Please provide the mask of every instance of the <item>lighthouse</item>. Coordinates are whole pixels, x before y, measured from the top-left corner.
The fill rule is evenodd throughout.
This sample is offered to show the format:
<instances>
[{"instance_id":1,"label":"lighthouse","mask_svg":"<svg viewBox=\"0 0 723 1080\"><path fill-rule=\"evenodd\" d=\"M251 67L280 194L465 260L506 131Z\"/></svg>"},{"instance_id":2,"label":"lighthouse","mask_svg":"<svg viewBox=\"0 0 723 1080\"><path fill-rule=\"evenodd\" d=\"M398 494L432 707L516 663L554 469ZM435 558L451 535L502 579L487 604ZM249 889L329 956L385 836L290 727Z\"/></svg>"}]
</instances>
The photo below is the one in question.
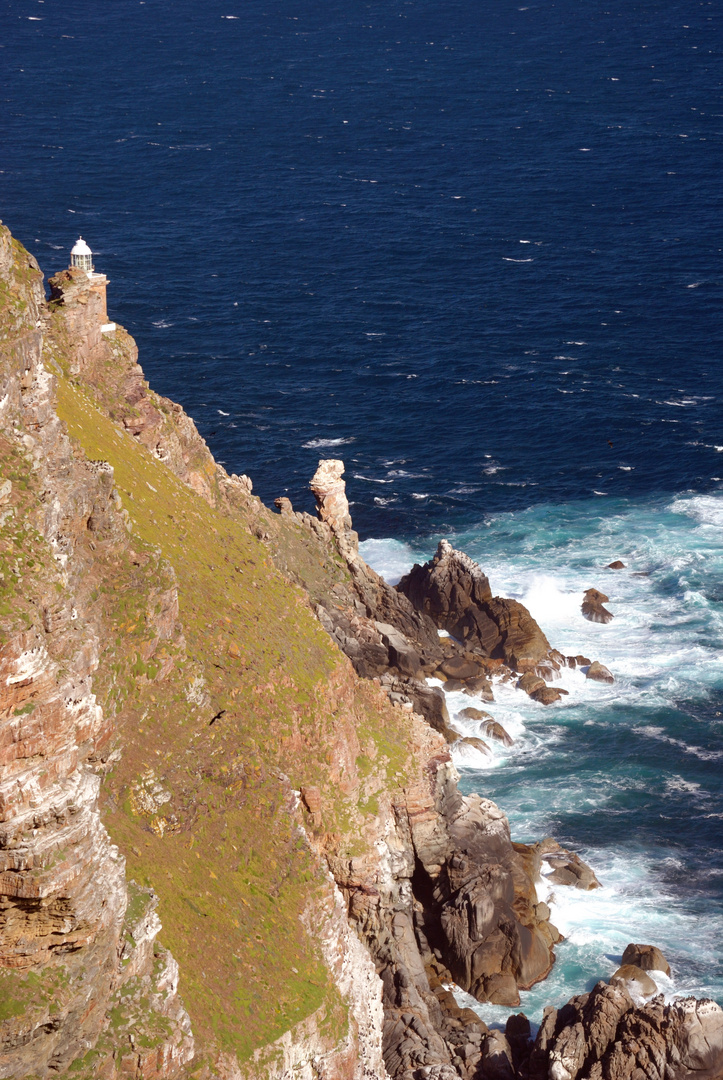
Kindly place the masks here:
<instances>
[{"instance_id":1,"label":"lighthouse","mask_svg":"<svg viewBox=\"0 0 723 1080\"><path fill-rule=\"evenodd\" d=\"M107 276L94 270L92 251L86 241L80 236L71 250L70 261L70 268L76 268L85 272L90 283L91 291L99 295L101 302L101 333L113 333L116 329L116 324L107 321L107 302L106 293L108 282Z\"/></svg>"},{"instance_id":2,"label":"lighthouse","mask_svg":"<svg viewBox=\"0 0 723 1080\"><path fill-rule=\"evenodd\" d=\"M93 274L94 270L92 259L92 251L84 239L80 236L71 251L71 259L70 263L71 267L77 267L89 274Z\"/></svg>"}]
</instances>

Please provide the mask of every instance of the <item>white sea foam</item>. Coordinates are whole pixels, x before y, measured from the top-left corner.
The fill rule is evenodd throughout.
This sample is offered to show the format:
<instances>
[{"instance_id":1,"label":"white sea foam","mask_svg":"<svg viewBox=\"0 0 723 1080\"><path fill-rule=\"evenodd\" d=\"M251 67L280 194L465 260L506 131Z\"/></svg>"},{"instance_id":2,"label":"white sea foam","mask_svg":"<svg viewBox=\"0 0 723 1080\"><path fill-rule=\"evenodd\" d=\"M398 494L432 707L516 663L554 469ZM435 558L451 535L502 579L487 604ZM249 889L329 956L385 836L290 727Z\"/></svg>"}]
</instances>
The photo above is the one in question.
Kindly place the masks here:
<instances>
[{"instance_id":1,"label":"white sea foam","mask_svg":"<svg viewBox=\"0 0 723 1080\"><path fill-rule=\"evenodd\" d=\"M723 916L717 900L703 910L695 907L696 874L718 889L720 860L687 875L686 884L672 887L665 880L686 878L680 850L667 850L665 821L697 807L697 822L723 820L719 797L712 788L723 752L719 747L720 720L695 719L680 711L680 701L705 701L723 687L723 614L719 599L723 577L723 494L688 493L671 500L632 505L603 496L575 506L542 507L491 517L476 532L447 538L482 564L496 594L517 598L530 609L553 645L569 656L582 653L607 665L617 680L611 685L591 682L580 669L564 669L555 684L570 694L549 708L532 701L510 684L493 683L494 703L460 693L447 695L451 724L463 735L483 738L492 752L489 758L453 749L464 789L496 797L508 814L514 837L534 841L550 831L568 845L558 823L569 831L584 817L587 834L600 833L597 842L580 853L596 871L604 887L589 894L557 887L552 893L553 920L566 937L549 980L522 996L522 1008L533 1019L545 1004L560 1004L612 974L630 940L658 944L673 967L673 982L658 981L665 995L691 993L723 1000L723 988L716 966L723 937ZM362 555L391 582L434 553L439 538L434 536L419 550L395 541L366 541ZM606 625L587 622L580 609L583 593L592 586L606 592L614 619ZM482 722L459 717L469 705L490 713L515 740L508 748L484 735ZM599 766L579 768L573 749L582 731L586 744L601 746ZM633 822L635 806L659 835L657 847L641 848ZM486 1021L506 1019L510 1010L477 1005ZM606 847L604 822L621 823L615 839ZM627 568L614 573L606 566L620 558Z\"/></svg>"},{"instance_id":2,"label":"white sea foam","mask_svg":"<svg viewBox=\"0 0 723 1080\"><path fill-rule=\"evenodd\" d=\"M349 437L345 438L316 438L302 444L302 448L316 449L325 448L329 448L349 444L355 441L354 437Z\"/></svg>"}]
</instances>

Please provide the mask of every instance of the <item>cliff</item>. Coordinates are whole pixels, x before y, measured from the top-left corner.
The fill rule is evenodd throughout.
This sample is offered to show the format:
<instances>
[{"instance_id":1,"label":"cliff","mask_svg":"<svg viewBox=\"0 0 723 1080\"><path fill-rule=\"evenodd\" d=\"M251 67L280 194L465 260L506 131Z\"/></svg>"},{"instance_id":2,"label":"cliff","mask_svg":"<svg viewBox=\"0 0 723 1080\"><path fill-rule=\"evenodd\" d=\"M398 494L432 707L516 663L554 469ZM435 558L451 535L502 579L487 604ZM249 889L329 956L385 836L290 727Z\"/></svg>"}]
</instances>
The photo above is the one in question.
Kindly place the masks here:
<instances>
[{"instance_id":1,"label":"cliff","mask_svg":"<svg viewBox=\"0 0 723 1080\"><path fill-rule=\"evenodd\" d=\"M82 270L54 277L48 304L36 260L0 228L0 1077L281 1078L468 1078L550 1068L565 1025L549 1023L534 1053L524 1033L490 1033L474 1013L459 1008L447 987L452 980L482 999L509 1005L550 970L557 933L535 891L541 851L512 843L504 813L482 797L461 797L448 749L451 733L441 697L423 681L432 672L484 680L505 660L539 681L563 661L510 602L474 593L486 620L467 610L465 642L441 644L433 612L386 584L358 557L338 462L324 462L312 482L321 516L296 514L285 499L275 514L253 497L251 482L217 466L189 416L147 386L128 333L100 333L98 299ZM705 1021L715 1036L716 1011Z\"/></svg>"}]
</instances>

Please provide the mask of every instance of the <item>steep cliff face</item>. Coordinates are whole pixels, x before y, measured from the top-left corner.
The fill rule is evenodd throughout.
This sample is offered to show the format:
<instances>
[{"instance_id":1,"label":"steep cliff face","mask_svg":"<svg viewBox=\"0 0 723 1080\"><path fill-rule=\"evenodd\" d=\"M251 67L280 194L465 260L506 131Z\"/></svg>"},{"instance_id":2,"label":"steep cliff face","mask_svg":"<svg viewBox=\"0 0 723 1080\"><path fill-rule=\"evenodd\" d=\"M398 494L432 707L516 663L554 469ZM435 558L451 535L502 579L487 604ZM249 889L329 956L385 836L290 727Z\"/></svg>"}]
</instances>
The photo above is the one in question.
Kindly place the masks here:
<instances>
[{"instance_id":1,"label":"steep cliff face","mask_svg":"<svg viewBox=\"0 0 723 1080\"><path fill-rule=\"evenodd\" d=\"M422 679L436 670L461 670L475 658L461 646L441 644L433 619L376 575L359 557L338 462L323 462L313 482L321 519L295 513L286 499L274 515L253 496L249 479L225 474L179 406L153 393L143 379L134 342L121 328L101 334L99 301L83 271L66 271L52 279L48 305L35 260L0 230L0 1076L177 1077L473 1080L509 1058L509 1071L532 1058L524 1032L507 1041L457 1005L447 986L453 980L481 999L509 1004L550 969L558 935L536 893L537 853L511 841L505 816L484 798L460 796L449 754L443 700Z\"/></svg>"},{"instance_id":2,"label":"steep cliff face","mask_svg":"<svg viewBox=\"0 0 723 1080\"><path fill-rule=\"evenodd\" d=\"M44 295L37 264L0 229L0 272L3 282L0 465L3 477L1 518L2 584L0 667L0 962L4 1020L0 1048L0 1076L27 1076L62 1070L99 1041L106 1011L122 991L130 995L142 986L149 999L138 1033L145 1027L145 1046L136 1050L127 1042L125 1056L163 1059L178 1066L192 1059L193 1044L188 1021L175 995L177 975L173 960L154 941L159 926L151 914L155 901L151 891L134 888L130 907L124 860L102 824L99 810L100 764L111 735L110 721L92 690L105 628L92 603L89 583L112 585L112 561L123 558L129 545L126 523L114 504L112 468L76 455L55 411L55 379L42 362Z\"/></svg>"}]
</instances>

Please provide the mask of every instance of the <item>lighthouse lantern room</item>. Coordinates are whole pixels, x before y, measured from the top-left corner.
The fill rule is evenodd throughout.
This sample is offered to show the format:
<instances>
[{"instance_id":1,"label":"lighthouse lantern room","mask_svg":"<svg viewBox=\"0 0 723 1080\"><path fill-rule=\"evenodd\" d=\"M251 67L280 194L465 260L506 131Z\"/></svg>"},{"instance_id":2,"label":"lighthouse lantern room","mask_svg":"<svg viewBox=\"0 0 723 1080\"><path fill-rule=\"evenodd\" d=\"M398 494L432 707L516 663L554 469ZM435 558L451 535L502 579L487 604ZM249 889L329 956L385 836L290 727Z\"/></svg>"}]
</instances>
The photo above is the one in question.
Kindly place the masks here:
<instances>
[{"instance_id":1,"label":"lighthouse lantern room","mask_svg":"<svg viewBox=\"0 0 723 1080\"><path fill-rule=\"evenodd\" d=\"M80 236L71 251L71 266L77 267L83 270L87 273L93 273L92 253L90 247Z\"/></svg>"}]
</instances>

